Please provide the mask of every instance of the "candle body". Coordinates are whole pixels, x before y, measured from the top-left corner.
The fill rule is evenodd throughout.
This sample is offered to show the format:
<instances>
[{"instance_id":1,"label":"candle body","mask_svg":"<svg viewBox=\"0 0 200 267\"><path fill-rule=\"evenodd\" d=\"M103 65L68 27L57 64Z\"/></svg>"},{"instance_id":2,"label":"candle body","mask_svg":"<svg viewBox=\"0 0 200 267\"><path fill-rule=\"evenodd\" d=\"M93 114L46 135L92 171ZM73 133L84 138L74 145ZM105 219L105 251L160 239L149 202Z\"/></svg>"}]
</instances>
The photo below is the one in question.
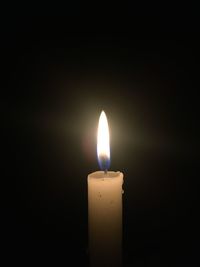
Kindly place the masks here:
<instances>
[{"instance_id":1,"label":"candle body","mask_svg":"<svg viewBox=\"0 0 200 267\"><path fill-rule=\"evenodd\" d=\"M122 194L123 174L120 172L107 172L107 174L101 171L98 171L88 175L88 213L89 235L89 249L91 266L121 266L121 256L122 234Z\"/></svg>"}]
</instances>

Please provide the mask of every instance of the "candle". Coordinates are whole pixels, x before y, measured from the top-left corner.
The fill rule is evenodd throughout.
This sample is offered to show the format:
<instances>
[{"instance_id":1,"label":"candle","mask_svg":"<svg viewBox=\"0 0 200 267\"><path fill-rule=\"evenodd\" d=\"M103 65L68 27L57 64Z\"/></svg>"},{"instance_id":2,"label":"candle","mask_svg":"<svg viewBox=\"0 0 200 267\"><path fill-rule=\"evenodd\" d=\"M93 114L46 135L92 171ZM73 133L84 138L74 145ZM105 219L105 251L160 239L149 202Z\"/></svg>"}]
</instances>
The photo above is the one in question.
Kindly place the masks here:
<instances>
[{"instance_id":1,"label":"candle","mask_svg":"<svg viewBox=\"0 0 200 267\"><path fill-rule=\"evenodd\" d=\"M97 171L88 175L88 213L89 235L89 249L91 266L121 266L121 254L122 232L122 194L123 174L120 172L108 171L110 163L110 155L109 132L107 119L104 111L103 110L100 116L97 137L97 152L99 164L102 171Z\"/></svg>"}]
</instances>

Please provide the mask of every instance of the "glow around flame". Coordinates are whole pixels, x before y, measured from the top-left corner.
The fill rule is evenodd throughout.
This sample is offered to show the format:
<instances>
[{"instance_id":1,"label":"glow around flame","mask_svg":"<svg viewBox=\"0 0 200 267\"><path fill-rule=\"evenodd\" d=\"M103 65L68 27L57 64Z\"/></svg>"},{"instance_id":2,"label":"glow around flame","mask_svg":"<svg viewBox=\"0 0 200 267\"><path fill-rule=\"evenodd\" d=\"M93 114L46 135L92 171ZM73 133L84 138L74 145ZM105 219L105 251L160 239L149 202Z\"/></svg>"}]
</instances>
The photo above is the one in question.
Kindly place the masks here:
<instances>
[{"instance_id":1,"label":"glow around flame","mask_svg":"<svg viewBox=\"0 0 200 267\"><path fill-rule=\"evenodd\" d=\"M97 151L98 161L101 169L105 171L107 171L110 165L110 143L109 130L108 123L106 115L104 111L102 111L100 116L99 121L97 137Z\"/></svg>"}]
</instances>

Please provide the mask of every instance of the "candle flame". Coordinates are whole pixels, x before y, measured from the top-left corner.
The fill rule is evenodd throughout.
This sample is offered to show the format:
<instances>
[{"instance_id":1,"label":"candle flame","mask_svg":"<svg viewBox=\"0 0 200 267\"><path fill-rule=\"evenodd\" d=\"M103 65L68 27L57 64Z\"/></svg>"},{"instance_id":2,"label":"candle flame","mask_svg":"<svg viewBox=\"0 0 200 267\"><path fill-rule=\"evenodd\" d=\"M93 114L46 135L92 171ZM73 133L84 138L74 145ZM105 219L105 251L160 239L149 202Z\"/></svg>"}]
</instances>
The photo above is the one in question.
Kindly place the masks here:
<instances>
[{"instance_id":1,"label":"candle flame","mask_svg":"<svg viewBox=\"0 0 200 267\"><path fill-rule=\"evenodd\" d=\"M104 111L102 111L100 116L99 121L97 137L97 154L100 168L105 171L107 171L109 167L110 163L110 143L109 130L108 123L106 115Z\"/></svg>"}]
</instances>

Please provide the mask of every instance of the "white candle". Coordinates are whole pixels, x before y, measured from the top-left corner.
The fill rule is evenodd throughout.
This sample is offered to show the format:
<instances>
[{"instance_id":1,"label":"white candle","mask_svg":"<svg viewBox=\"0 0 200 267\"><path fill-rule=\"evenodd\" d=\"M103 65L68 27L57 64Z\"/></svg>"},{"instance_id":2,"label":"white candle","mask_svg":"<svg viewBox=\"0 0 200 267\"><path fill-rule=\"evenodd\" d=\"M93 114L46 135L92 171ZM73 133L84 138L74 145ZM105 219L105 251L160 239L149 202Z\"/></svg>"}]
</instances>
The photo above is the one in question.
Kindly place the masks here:
<instances>
[{"instance_id":1,"label":"white candle","mask_svg":"<svg viewBox=\"0 0 200 267\"><path fill-rule=\"evenodd\" d=\"M109 136L109 132L108 125L105 113L102 111L99 121L97 147L97 152L100 166L104 170L92 173L88 175L88 212L89 234L89 249L91 266L121 266L122 221L122 193L123 175L121 172L107 171L109 166L110 159Z\"/></svg>"}]
</instances>

